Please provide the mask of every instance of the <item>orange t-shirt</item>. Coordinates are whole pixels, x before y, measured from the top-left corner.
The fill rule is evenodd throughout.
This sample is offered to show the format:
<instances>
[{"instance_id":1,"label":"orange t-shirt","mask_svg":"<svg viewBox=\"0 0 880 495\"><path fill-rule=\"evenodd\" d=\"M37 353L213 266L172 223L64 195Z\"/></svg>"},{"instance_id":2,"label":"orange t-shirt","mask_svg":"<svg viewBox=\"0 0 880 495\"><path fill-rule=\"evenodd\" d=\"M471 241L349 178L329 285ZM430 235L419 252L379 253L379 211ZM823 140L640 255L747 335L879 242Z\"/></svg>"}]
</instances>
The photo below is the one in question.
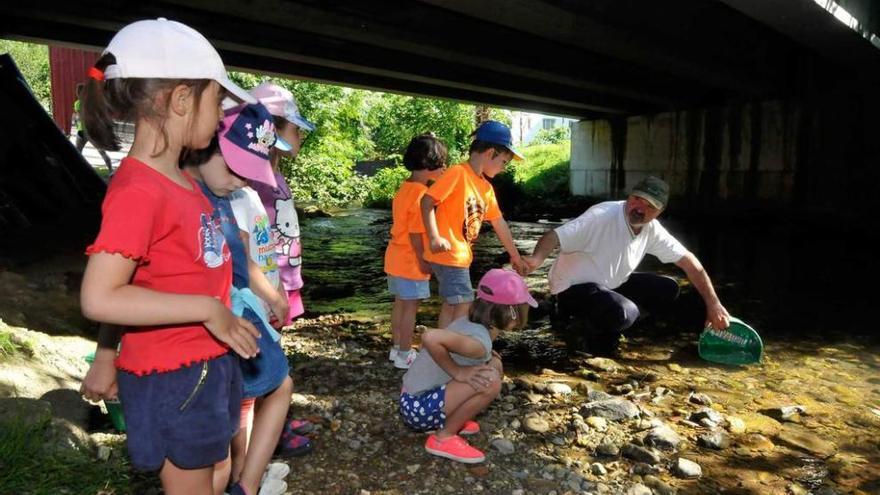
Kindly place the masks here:
<instances>
[{"instance_id":1,"label":"orange t-shirt","mask_svg":"<svg viewBox=\"0 0 880 495\"><path fill-rule=\"evenodd\" d=\"M423 234L425 230L420 209L420 203L423 196L428 189L426 185L416 182L404 181L392 202L392 212L393 224L391 230L391 237L385 255L385 262L384 269L387 274L413 280L428 280L431 276L419 270L418 260L410 239L410 234Z\"/></svg>"},{"instance_id":2,"label":"orange t-shirt","mask_svg":"<svg viewBox=\"0 0 880 495\"><path fill-rule=\"evenodd\" d=\"M472 261L471 244L477 239L483 221L492 221L502 217L491 183L482 176L477 176L469 164L465 162L449 168L425 193L433 198L436 206L435 213L439 234L450 242L451 248L448 252L432 253L426 244L424 259L430 262L442 265L468 268Z\"/></svg>"}]
</instances>

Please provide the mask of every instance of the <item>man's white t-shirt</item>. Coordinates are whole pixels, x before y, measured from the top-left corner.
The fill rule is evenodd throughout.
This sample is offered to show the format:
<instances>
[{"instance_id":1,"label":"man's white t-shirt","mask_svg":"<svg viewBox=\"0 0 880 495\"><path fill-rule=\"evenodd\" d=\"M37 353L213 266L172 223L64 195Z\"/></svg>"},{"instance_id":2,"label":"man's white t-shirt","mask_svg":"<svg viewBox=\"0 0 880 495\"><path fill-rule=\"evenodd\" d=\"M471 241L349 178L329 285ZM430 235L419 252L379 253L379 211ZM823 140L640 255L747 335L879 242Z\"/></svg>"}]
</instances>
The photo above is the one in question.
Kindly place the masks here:
<instances>
[{"instance_id":1,"label":"man's white t-shirt","mask_svg":"<svg viewBox=\"0 0 880 495\"><path fill-rule=\"evenodd\" d=\"M275 248L275 242L270 228L268 215L256 191L249 187L245 187L232 193L229 197L235 218L240 230L248 231L249 237L249 256L259 267L266 276L273 287L279 287L280 277Z\"/></svg>"},{"instance_id":2,"label":"man's white t-shirt","mask_svg":"<svg viewBox=\"0 0 880 495\"><path fill-rule=\"evenodd\" d=\"M560 245L560 254L550 269L549 282L551 293L557 294L576 284L595 283L613 290L625 282L641 261L646 253L654 255L663 263L678 262L687 252L686 248L677 240L655 219L643 227L638 235L634 234L625 217L625 201L612 201L595 204L579 217L555 229Z\"/></svg>"}]
</instances>

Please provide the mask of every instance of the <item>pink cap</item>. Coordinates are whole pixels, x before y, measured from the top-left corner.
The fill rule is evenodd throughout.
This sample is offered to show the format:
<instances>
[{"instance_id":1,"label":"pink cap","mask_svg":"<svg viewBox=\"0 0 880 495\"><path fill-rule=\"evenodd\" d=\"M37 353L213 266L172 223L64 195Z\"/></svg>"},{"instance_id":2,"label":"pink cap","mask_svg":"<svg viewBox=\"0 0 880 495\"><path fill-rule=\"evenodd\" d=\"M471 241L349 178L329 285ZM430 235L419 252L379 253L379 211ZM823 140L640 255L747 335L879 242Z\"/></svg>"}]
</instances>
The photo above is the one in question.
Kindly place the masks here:
<instances>
[{"instance_id":1,"label":"pink cap","mask_svg":"<svg viewBox=\"0 0 880 495\"><path fill-rule=\"evenodd\" d=\"M272 115L282 117L302 129L309 131L315 131L315 125L301 115L297 102L293 94L285 88L272 82L266 81L250 90L250 94L266 107Z\"/></svg>"},{"instance_id":2,"label":"pink cap","mask_svg":"<svg viewBox=\"0 0 880 495\"><path fill-rule=\"evenodd\" d=\"M490 270L483 276L478 285L477 290L477 297L486 301L499 304L515 305L527 303L532 307L537 307L538 305L535 299L531 296L523 279L516 272L497 268Z\"/></svg>"},{"instance_id":3,"label":"pink cap","mask_svg":"<svg viewBox=\"0 0 880 495\"><path fill-rule=\"evenodd\" d=\"M258 104L242 105L226 112L219 136L219 144L223 157L230 169L238 175L244 178L264 183L276 189L277 185L270 161L270 149L276 142L275 128L272 116L262 104Z\"/></svg>"}]
</instances>

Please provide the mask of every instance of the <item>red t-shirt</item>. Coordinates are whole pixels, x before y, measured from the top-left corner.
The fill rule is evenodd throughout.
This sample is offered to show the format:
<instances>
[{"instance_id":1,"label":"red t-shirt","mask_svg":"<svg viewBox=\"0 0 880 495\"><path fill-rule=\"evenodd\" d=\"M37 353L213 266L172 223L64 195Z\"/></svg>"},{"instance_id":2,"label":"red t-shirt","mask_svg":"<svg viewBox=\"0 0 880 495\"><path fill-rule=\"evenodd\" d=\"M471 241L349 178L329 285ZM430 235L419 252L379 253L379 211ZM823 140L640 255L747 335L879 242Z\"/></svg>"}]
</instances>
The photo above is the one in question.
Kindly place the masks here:
<instances>
[{"instance_id":1,"label":"red t-shirt","mask_svg":"<svg viewBox=\"0 0 880 495\"><path fill-rule=\"evenodd\" d=\"M190 190L181 186L138 160L126 157L112 179L102 206L103 217L101 229L95 242L85 250L88 255L101 252L122 254L138 263L131 281L132 285L168 293L209 295L217 298L229 307L232 270L230 254L219 226L213 215L213 208L196 183L189 176ZM127 328L123 335L120 354L116 362L117 368L140 375L149 373L171 371L192 363L220 356L228 351L228 347L211 335L202 323Z\"/></svg>"}]
</instances>

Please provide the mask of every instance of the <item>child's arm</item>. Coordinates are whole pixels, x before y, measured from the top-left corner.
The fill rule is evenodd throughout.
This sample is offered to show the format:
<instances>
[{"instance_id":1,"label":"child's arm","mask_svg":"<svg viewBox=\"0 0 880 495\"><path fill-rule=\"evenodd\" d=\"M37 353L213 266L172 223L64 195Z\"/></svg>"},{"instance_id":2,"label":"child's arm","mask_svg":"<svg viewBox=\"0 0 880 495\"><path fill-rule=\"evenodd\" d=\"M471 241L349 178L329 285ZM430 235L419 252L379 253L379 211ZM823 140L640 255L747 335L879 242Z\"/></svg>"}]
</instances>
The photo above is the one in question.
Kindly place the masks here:
<instances>
[{"instance_id":1,"label":"child's arm","mask_svg":"<svg viewBox=\"0 0 880 495\"><path fill-rule=\"evenodd\" d=\"M482 343L473 338L453 331L442 329L434 329L422 334L422 346L427 351L437 364L441 368L456 381L469 384L476 390L480 390L490 385L497 376L497 371L493 367L486 364L474 366L461 366L454 362L450 354L452 352L466 357L477 358L485 356L486 350Z\"/></svg>"},{"instance_id":2,"label":"child's arm","mask_svg":"<svg viewBox=\"0 0 880 495\"><path fill-rule=\"evenodd\" d=\"M268 303L275 318L282 325L286 321L289 310L289 303L287 298L282 296L282 291L277 287L273 286L262 270L250 256L249 233L244 230L240 230L239 233L242 240L248 261L249 287L257 296Z\"/></svg>"},{"instance_id":3,"label":"child's arm","mask_svg":"<svg viewBox=\"0 0 880 495\"><path fill-rule=\"evenodd\" d=\"M436 221L434 197L425 194L421 200L420 204L423 222L428 236L430 250L435 253L447 251L451 250L451 245L448 240L440 236Z\"/></svg>"},{"instance_id":4,"label":"child's arm","mask_svg":"<svg viewBox=\"0 0 880 495\"><path fill-rule=\"evenodd\" d=\"M84 378L79 392L88 400L96 402L105 399L113 399L117 397L118 389L116 379L116 369L114 363L117 352L117 348L121 335L122 327L100 323L98 341L94 359Z\"/></svg>"},{"instance_id":5,"label":"child's arm","mask_svg":"<svg viewBox=\"0 0 880 495\"><path fill-rule=\"evenodd\" d=\"M431 275L431 268L429 263L423 259L424 249L422 238L422 234L418 233L411 233L409 236L411 244L413 247L419 266L421 272L427 275Z\"/></svg>"},{"instance_id":6,"label":"child's arm","mask_svg":"<svg viewBox=\"0 0 880 495\"><path fill-rule=\"evenodd\" d=\"M490 221L500 241L509 255L512 267L520 274L526 274L528 270L527 266L523 261L519 252L514 243L510 229L503 217L498 218Z\"/></svg>"},{"instance_id":7,"label":"child's arm","mask_svg":"<svg viewBox=\"0 0 880 495\"><path fill-rule=\"evenodd\" d=\"M235 317L223 303L212 296L165 293L129 284L137 265L135 261L121 255L98 252L89 257L83 280L81 292L81 304L83 315L92 320L127 326L151 326L202 322L215 337L228 345L239 354L247 358L255 356L258 351L255 339L261 335L248 321Z\"/></svg>"}]
</instances>

